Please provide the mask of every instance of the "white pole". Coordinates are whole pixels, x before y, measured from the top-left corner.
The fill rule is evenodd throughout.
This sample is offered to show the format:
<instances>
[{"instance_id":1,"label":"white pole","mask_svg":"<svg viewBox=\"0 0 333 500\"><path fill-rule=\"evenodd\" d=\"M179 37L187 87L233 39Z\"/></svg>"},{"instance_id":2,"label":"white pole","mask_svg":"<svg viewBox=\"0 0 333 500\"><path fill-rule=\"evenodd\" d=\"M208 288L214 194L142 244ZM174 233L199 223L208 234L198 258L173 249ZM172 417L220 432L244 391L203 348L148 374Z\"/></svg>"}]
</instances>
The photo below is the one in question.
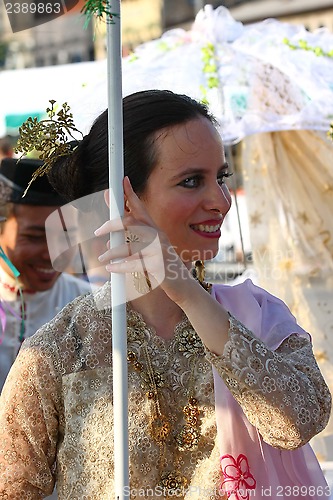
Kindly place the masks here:
<instances>
[{"instance_id":1,"label":"white pole","mask_svg":"<svg viewBox=\"0 0 333 500\"><path fill-rule=\"evenodd\" d=\"M111 273L112 334L113 372L114 443L114 450L115 500L129 499L128 417L128 386L127 361L126 305L125 278L122 274ZM112 23L107 18L107 38L108 98L109 182L110 194L109 198L110 206L110 219L123 214L124 197L122 184L124 175L123 158L123 123L122 100L122 61L121 38L121 16L120 0L109 0L108 9L116 15L112 17ZM110 234L111 248L123 243L125 237L120 233Z\"/></svg>"}]
</instances>

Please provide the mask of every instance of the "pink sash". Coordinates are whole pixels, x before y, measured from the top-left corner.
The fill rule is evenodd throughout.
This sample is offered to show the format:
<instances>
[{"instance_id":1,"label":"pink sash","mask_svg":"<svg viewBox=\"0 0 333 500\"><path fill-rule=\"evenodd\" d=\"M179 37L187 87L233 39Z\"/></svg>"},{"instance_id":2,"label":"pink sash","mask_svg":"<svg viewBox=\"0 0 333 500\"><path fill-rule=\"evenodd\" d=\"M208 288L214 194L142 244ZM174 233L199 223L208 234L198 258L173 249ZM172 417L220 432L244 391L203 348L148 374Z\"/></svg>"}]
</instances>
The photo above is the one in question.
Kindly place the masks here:
<instances>
[{"instance_id":1,"label":"pink sash","mask_svg":"<svg viewBox=\"0 0 333 500\"><path fill-rule=\"evenodd\" d=\"M248 500L252 498L259 500L275 499L280 500L291 500L297 498L305 500L322 500L330 497L330 489L310 444L291 451L274 448L263 441L257 429L249 423L241 408L225 385L218 373L213 368L214 376L217 427L221 458L221 485L230 500ZM212 295L232 314L248 328L271 349L275 349L280 343L292 333L308 336L306 332L298 326L286 305L281 301L248 281L232 287L223 285L213 285Z\"/></svg>"}]
</instances>

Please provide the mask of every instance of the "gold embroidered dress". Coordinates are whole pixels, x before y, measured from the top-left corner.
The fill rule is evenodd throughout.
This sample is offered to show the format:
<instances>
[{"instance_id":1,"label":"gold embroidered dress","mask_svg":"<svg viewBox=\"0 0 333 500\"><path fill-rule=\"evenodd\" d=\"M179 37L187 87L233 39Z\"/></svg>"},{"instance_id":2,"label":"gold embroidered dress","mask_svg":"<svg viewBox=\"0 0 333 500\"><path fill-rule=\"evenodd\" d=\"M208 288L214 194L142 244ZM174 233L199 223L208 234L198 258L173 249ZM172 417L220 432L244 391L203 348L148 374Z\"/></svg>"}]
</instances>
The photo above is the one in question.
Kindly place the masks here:
<instances>
[{"instance_id":1,"label":"gold embroidered dress","mask_svg":"<svg viewBox=\"0 0 333 500\"><path fill-rule=\"evenodd\" d=\"M206 350L186 318L176 326L174 338L166 342L145 324L141 316L128 308L129 413L130 498L167 498L167 492L176 491L181 499L217 499L221 478L215 414L214 384L212 370L213 365L242 408L248 420L256 426L266 442L281 449L294 449L304 444L326 425L330 409L330 395L316 364L309 339L288 312L275 323L269 334L278 336L281 329L286 328L285 339L274 352L231 316L229 338L223 356L217 356ZM26 341L11 371L0 402L0 499L19 500L41 498L51 493L56 477L59 500L108 500L114 497L111 323L111 314L107 306L109 302L109 283L94 295L78 298L67 306L49 323L40 329L36 335ZM257 308L269 312L270 306L264 290L242 284L238 288L243 301L237 305L233 288L220 285L223 294L243 310ZM272 312L276 317L277 305Z\"/></svg>"}]
</instances>

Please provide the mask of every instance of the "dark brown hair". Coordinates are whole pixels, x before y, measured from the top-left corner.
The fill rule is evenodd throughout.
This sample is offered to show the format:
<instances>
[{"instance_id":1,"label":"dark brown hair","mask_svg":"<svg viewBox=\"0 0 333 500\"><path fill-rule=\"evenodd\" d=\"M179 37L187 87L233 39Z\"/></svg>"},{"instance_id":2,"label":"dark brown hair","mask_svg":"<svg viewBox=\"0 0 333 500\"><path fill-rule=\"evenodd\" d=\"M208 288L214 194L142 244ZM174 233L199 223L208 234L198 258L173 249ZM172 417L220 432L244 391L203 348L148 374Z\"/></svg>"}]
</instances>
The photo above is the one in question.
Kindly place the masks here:
<instances>
[{"instance_id":1,"label":"dark brown hair","mask_svg":"<svg viewBox=\"0 0 333 500\"><path fill-rule=\"evenodd\" d=\"M143 193L148 179L158 160L158 149L156 145L156 134L159 130L185 123L193 119L204 117L216 124L215 120L209 112L206 106L187 96L178 94L165 90L148 90L131 94L123 99L124 160L124 172L129 178L135 192L139 195ZM57 191L69 201L73 201L82 197L108 188L108 122L107 109L94 122L89 133L77 146L71 155L59 158L48 175L51 183Z\"/></svg>"}]
</instances>

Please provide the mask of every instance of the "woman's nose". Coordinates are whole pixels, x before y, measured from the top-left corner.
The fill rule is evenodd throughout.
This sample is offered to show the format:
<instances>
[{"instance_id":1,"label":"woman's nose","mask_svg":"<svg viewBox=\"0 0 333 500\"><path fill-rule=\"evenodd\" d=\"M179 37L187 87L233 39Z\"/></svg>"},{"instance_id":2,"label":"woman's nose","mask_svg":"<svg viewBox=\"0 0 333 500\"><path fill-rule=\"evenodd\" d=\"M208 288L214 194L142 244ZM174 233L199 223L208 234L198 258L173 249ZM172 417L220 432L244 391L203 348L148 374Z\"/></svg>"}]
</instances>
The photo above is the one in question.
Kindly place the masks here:
<instances>
[{"instance_id":1,"label":"woman's nose","mask_svg":"<svg viewBox=\"0 0 333 500\"><path fill-rule=\"evenodd\" d=\"M219 184L215 183L215 185L210 188L209 193L207 197L206 204L205 208L209 210L213 210L221 213L225 215L229 210L231 206L231 198L230 193L228 188L224 183L221 187Z\"/></svg>"}]
</instances>

